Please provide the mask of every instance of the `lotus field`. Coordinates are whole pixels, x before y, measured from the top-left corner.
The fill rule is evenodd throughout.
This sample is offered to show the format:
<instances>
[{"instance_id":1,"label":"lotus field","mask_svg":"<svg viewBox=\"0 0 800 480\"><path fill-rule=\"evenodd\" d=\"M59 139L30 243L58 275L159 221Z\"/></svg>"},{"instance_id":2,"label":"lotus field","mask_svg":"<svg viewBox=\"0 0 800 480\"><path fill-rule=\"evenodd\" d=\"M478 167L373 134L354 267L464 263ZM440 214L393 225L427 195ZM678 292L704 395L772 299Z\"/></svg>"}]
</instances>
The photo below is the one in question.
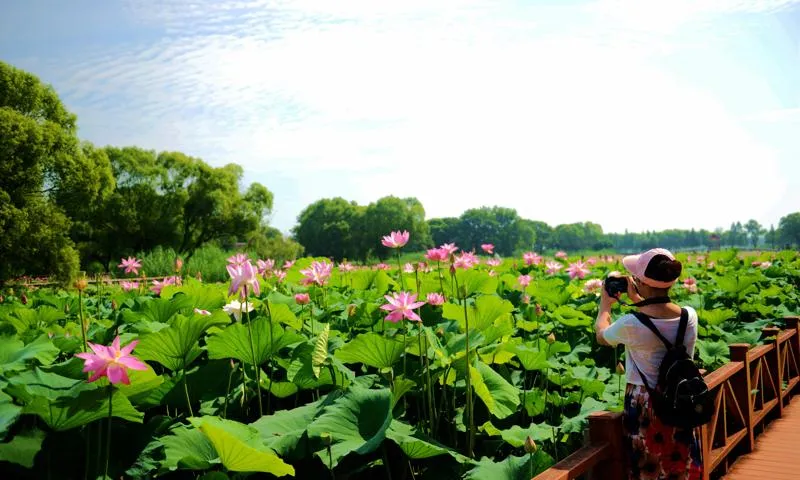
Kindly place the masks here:
<instances>
[{"instance_id":1,"label":"lotus field","mask_svg":"<svg viewBox=\"0 0 800 480\"><path fill-rule=\"evenodd\" d=\"M516 258L499 258L488 243L478 255L446 244L407 264L399 260L408 236L394 231L381 242L398 254L377 265L361 266L305 257L282 265L240 254L228 258L229 283L208 284L189 274L146 283L137 258L124 258L118 271L124 283L90 285L80 278L68 290L43 288L5 293L0 307L0 478L190 478L194 479L261 478L522 479L531 477L583 445L587 414L599 410L620 410L624 385L622 351L596 345L593 330L602 280L612 271L622 271L620 257L528 253ZM696 358L710 371L727 360L729 342L760 343L762 328L800 310L800 260L794 251L745 255L732 250L680 257L685 270L671 294L678 302L698 310L701 327ZM615 305L615 316L627 308Z\"/></svg>"}]
</instances>

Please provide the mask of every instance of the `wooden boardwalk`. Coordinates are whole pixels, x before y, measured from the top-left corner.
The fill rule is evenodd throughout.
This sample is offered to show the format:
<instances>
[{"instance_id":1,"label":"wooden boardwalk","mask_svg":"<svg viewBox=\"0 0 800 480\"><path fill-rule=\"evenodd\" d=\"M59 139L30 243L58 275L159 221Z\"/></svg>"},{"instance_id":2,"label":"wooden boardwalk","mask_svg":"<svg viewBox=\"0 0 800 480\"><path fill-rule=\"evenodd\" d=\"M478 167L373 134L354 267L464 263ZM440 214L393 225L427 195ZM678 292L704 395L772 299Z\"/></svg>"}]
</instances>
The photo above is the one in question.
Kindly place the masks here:
<instances>
[{"instance_id":1,"label":"wooden boardwalk","mask_svg":"<svg viewBox=\"0 0 800 480\"><path fill-rule=\"evenodd\" d=\"M747 344L730 344L730 362L705 375L706 383L715 396L715 411L711 420L699 428L704 467L703 480L725 479L730 480L800 480L800 317L784 317L782 327L770 327L763 329L763 345L752 347ZM544 472L536 476L533 480L581 480L588 473L593 480L617 480L625 478L626 462L622 446L622 421L619 413L596 412L589 417L589 441L585 446Z\"/></svg>"},{"instance_id":2,"label":"wooden boardwalk","mask_svg":"<svg viewBox=\"0 0 800 480\"><path fill-rule=\"evenodd\" d=\"M779 480L800 479L800 398L797 398L784 408L782 417L772 421L758 438L752 452L741 456L735 461L729 471L723 478L727 480L755 480L764 479Z\"/></svg>"}]
</instances>

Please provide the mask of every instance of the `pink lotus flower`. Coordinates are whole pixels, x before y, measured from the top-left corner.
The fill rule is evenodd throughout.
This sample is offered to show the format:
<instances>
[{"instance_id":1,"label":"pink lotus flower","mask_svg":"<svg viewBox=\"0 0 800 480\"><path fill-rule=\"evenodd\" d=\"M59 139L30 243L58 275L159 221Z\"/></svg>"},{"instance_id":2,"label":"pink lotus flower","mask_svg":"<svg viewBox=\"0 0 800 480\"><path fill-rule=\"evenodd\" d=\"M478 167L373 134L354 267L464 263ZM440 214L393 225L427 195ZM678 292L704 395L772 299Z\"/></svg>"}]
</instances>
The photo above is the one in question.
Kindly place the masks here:
<instances>
[{"instance_id":1,"label":"pink lotus flower","mask_svg":"<svg viewBox=\"0 0 800 480\"><path fill-rule=\"evenodd\" d=\"M492 255L493 254L494 246L493 244L482 244L481 247L484 252L490 255Z\"/></svg>"},{"instance_id":2,"label":"pink lotus flower","mask_svg":"<svg viewBox=\"0 0 800 480\"><path fill-rule=\"evenodd\" d=\"M465 269L469 269L476 265L480 263L479 259L474 253L470 252L462 252L462 254L456 257L454 263L455 268Z\"/></svg>"},{"instance_id":3,"label":"pink lotus flower","mask_svg":"<svg viewBox=\"0 0 800 480\"><path fill-rule=\"evenodd\" d=\"M556 273L561 269L564 267L561 263L554 261L548 261L545 265L547 269L545 273L552 275Z\"/></svg>"},{"instance_id":4,"label":"pink lotus flower","mask_svg":"<svg viewBox=\"0 0 800 480\"><path fill-rule=\"evenodd\" d=\"M184 264L183 260L179 257L177 257L175 261L175 270L176 272L180 272L181 271Z\"/></svg>"},{"instance_id":5,"label":"pink lotus flower","mask_svg":"<svg viewBox=\"0 0 800 480\"><path fill-rule=\"evenodd\" d=\"M431 271L432 271L430 266L425 262L418 262L418 269L423 272L428 273Z\"/></svg>"},{"instance_id":6,"label":"pink lotus flower","mask_svg":"<svg viewBox=\"0 0 800 480\"><path fill-rule=\"evenodd\" d=\"M409 240L410 236L409 231L392 231L389 235L382 237L382 245L391 248L400 248L406 245Z\"/></svg>"},{"instance_id":7,"label":"pink lotus flower","mask_svg":"<svg viewBox=\"0 0 800 480\"><path fill-rule=\"evenodd\" d=\"M375 269L380 270L390 270L391 268L392 267L387 264L382 262L375 265Z\"/></svg>"},{"instance_id":8,"label":"pink lotus flower","mask_svg":"<svg viewBox=\"0 0 800 480\"><path fill-rule=\"evenodd\" d=\"M413 273L414 271L414 266L410 263L405 263L403 267L403 271L406 273Z\"/></svg>"},{"instance_id":9,"label":"pink lotus flower","mask_svg":"<svg viewBox=\"0 0 800 480\"><path fill-rule=\"evenodd\" d=\"M571 279L577 278L582 279L591 272L582 261L577 261L577 262L570 264L567 270Z\"/></svg>"},{"instance_id":10,"label":"pink lotus flower","mask_svg":"<svg viewBox=\"0 0 800 480\"><path fill-rule=\"evenodd\" d=\"M129 291L140 288L139 287L139 282L131 281L122 281L121 280L120 285L122 287L123 291Z\"/></svg>"},{"instance_id":11,"label":"pink lotus flower","mask_svg":"<svg viewBox=\"0 0 800 480\"><path fill-rule=\"evenodd\" d=\"M229 296L240 292L242 299L251 292L257 296L260 294L260 287L256 270L249 260L237 265L230 264L226 267L231 279L231 283L228 292ZM249 284L250 288L246 288Z\"/></svg>"},{"instance_id":12,"label":"pink lotus flower","mask_svg":"<svg viewBox=\"0 0 800 480\"><path fill-rule=\"evenodd\" d=\"M425 304L425 302L417 302L417 293L396 292L391 295L384 296L389 303L381 306L380 308L391 312L385 318L386 321L397 322L405 318L414 321L421 321L421 319L413 310Z\"/></svg>"},{"instance_id":13,"label":"pink lotus flower","mask_svg":"<svg viewBox=\"0 0 800 480\"><path fill-rule=\"evenodd\" d=\"M124 268L124 273L133 273L134 275L138 274L138 269L142 266L139 260L134 257L128 257L127 259L123 258L117 268Z\"/></svg>"},{"instance_id":14,"label":"pink lotus flower","mask_svg":"<svg viewBox=\"0 0 800 480\"><path fill-rule=\"evenodd\" d=\"M289 269L290 268L295 264L295 260L286 260L282 268L285 270Z\"/></svg>"},{"instance_id":15,"label":"pink lotus flower","mask_svg":"<svg viewBox=\"0 0 800 480\"><path fill-rule=\"evenodd\" d=\"M325 285L329 278L330 277L333 265L325 261L314 261L309 268L300 270L300 273L304 275L304 278L300 280L300 284L307 285L315 284L321 286Z\"/></svg>"},{"instance_id":16,"label":"pink lotus flower","mask_svg":"<svg viewBox=\"0 0 800 480\"><path fill-rule=\"evenodd\" d=\"M207 310L196 308L193 309L194 313L201 315L207 316L211 315L211 312Z\"/></svg>"},{"instance_id":17,"label":"pink lotus flower","mask_svg":"<svg viewBox=\"0 0 800 480\"><path fill-rule=\"evenodd\" d=\"M308 293L296 293L294 297L297 304L300 305L305 305L309 303L310 301L310 297Z\"/></svg>"},{"instance_id":18,"label":"pink lotus flower","mask_svg":"<svg viewBox=\"0 0 800 480\"><path fill-rule=\"evenodd\" d=\"M563 251L557 251L554 258L563 259L567 258L567 253Z\"/></svg>"},{"instance_id":19,"label":"pink lotus flower","mask_svg":"<svg viewBox=\"0 0 800 480\"><path fill-rule=\"evenodd\" d=\"M447 255L454 254L458 249L458 247L453 243L446 243L442 245L439 248L447 252Z\"/></svg>"},{"instance_id":20,"label":"pink lotus flower","mask_svg":"<svg viewBox=\"0 0 800 480\"><path fill-rule=\"evenodd\" d=\"M751 266L757 267L761 265L761 262L759 261L752 261Z\"/></svg>"},{"instance_id":21,"label":"pink lotus flower","mask_svg":"<svg viewBox=\"0 0 800 480\"><path fill-rule=\"evenodd\" d=\"M120 339L118 335L113 341L111 347L87 342L94 353L85 352L74 355L85 361L83 372L94 372L87 381L92 382L106 376L111 384L122 383L129 386L130 382L127 372L128 369L139 370L147 370L147 365L130 354L138 343L137 339L124 347L120 348Z\"/></svg>"},{"instance_id":22,"label":"pink lotus flower","mask_svg":"<svg viewBox=\"0 0 800 480\"><path fill-rule=\"evenodd\" d=\"M705 257L703 256L697 256L696 258L696 262L697 264L701 264L704 261Z\"/></svg>"},{"instance_id":23,"label":"pink lotus flower","mask_svg":"<svg viewBox=\"0 0 800 480\"><path fill-rule=\"evenodd\" d=\"M264 260L258 259L256 263L257 267L258 274L266 276L274 269L275 263L275 259L269 259Z\"/></svg>"},{"instance_id":24,"label":"pink lotus flower","mask_svg":"<svg viewBox=\"0 0 800 480\"><path fill-rule=\"evenodd\" d=\"M502 264L502 259L497 257L489 258L486 262L486 264L492 267L496 267Z\"/></svg>"},{"instance_id":25,"label":"pink lotus flower","mask_svg":"<svg viewBox=\"0 0 800 480\"><path fill-rule=\"evenodd\" d=\"M762 269L766 269L772 266L772 263L769 261L763 261L765 262L761 262L760 266Z\"/></svg>"},{"instance_id":26,"label":"pink lotus flower","mask_svg":"<svg viewBox=\"0 0 800 480\"><path fill-rule=\"evenodd\" d=\"M683 281L683 285L688 291L692 293L696 293L698 289L696 282L696 281L693 277L689 277Z\"/></svg>"},{"instance_id":27,"label":"pink lotus flower","mask_svg":"<svg viewBox=\"0 0 800 480\"><path fill-rule=\"evenodd\" d=\"M527 304L529 304L531 299L530 295L524 293L521 299L522 303Z\"/></svg>"},{"instance_id":28,"label":"pink lotus flower","mask_svg":"<svg viewBox=\"0 0 800 480\"><path fill-rule=\"evenodd\" d=\"M600 279L592 279L587 281L584 285L584 292L589 293L598 291L602 286L604 282Z\"/></svg>"},{"instance_id":29,"label":"pink lotus flower","mask_svg":"<svg viewBox=\"0 0 800 480\"><path fill-rule=\"evenodd\" d=\"M282 283L285 279L286 275L287 275L285 271L281 270L274 270L272 274L276 277L277 283Z\"/></svg>"},{"instance_id":30,"label":"pink lotus flower","mask_svg":"<svg viewBox=\"0 0 800 480\"><path fill-rule=\"evenodd\" d=\"M443 295L439 293L434 292L428 293L426 299L428 304L436 306L441 305L445 303L445 299Z\"/></svg>"},{"instance_id":31,"label":"pink lotus flower","mask_svg":"<svg viewBox=\"0 0 800 480\"><path fill-rule=\"evenodd\" d=\"M520 275L517 279L518 282L523 288L528 286L530 283L532 279L530 275Z\"/></svg>"},{"instance_id":32,"label":"pink lotus flower","mask_svg":"<svg viewBox=\"0 0 800 480\"><path fill-rule=\"evenodd\" d=\"M709 269L710 270L715 268L715 262L712 261L707 264L707 269Z\"/></svg>"},{"instance_id":33,"label":"pink lotus flower","mask_svg":"<svg viewBox=\"0 0 800 480\"><path fill-rule=\"evenodd\" d=\"M160 283L158 280L153 280L150 289L153 292L157 295L160 295L161 291L162 291L163 287L170 285L181 285L180 277L172 276L164 278Z\"/></svg>"},{"instance_id":34,"label":"pink lotus flower","mask_svg":"<svg viewBox=\"0 0 800 480\"><path fill-rule=\"evenodd\" d=\"M538 265L543 258L534 252L529 252L523 253L523 260L527 266L534 265Z\"/></svg>"},{"instance_id":35,"label":"pink lotus flower","mask_svg":"<svg viewBox=\"0 0 800 480\"><path fill-rule=\"evenodd\" d=\"M244 264L245 262L249 262L249 259L247 255L243 253L238 253L226 259L228 263L236 266Z\"/></svg>"},{"instance_id":36,"label":"pink lotus flower","mask_svg":"<svg viewBox=\"0 0 800 480\"><path fill-rule=\"evenodd\" d=\"M426 254L425 258L431 261L436 261L438 262L447 261L449 257L449 251L442 248L435 248L433 249L429 249Z\"/></svg>"},{"instance_id":37,"label":"pink lotus flower","mask_svg":"<svg viewBox=\"0 0 800 480\"><path fill-rule=\"evenodd\" d=\"M354 270L354 266L348 262L344 261L338 265L338 268L340 272L345 273L350 272Z\"/></svg>"},{"instance_id":38,"label":"pink lotus flower","mask_svg":"<svg viewBox=\"0 0 800 480\"><path fill-rule=\"evenodd\" d=\"M589 257L586 262L589 266L593 266L599 261L594 257Z\"/></svg>"}]
</instances>

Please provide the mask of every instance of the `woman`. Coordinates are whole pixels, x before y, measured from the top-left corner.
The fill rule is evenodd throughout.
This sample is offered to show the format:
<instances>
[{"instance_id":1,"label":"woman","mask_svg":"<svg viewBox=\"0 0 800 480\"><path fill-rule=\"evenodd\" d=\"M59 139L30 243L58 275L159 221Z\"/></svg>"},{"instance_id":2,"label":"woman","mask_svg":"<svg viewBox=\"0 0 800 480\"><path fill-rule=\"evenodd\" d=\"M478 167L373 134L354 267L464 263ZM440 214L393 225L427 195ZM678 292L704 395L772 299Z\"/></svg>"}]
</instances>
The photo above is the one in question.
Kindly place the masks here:
<instances>
[{"instance_id":1,"label":"woman","mask_svg":"<svg viewBox=\"0 0 800 480\"><path fill-rule=\"evenodd\" d=\"M629 479L653 480L670 479L678 480L699 479L702 475L702 464L698 437L693 429L682 429L666 426L654 415L647 388L642 380L642 374L647 386L654 388L658 381L659 366L667 349L656 335L633 314L624 315L611 324L611 307L619 299L610 296L603 287L598 316L595 325L598 344L612 346L625 344L627 381L623 417L625 440L629 462ZM677 335L682 308L668 299L668 291L681 274L682 266L668 250L658 248L623 258L623 265L629 273L627 294L632 303L643 303L638 310L649 317L662 334L673 343ZM690 307L684 307L689 315L684 340L689 355L693 357L697 335L697 313Z\"/></svg>"}]
</instances>

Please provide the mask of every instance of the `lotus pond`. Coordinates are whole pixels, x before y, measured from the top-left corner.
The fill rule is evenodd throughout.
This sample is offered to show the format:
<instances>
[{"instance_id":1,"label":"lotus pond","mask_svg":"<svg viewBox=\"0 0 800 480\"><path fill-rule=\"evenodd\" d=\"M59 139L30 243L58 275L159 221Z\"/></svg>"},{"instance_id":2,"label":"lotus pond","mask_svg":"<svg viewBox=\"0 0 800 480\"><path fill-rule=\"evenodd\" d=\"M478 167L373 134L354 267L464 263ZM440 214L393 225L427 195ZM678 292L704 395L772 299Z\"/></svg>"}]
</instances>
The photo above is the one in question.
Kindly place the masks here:
<instances>
[{"instance_id":1,"label":"lotus pond","mask_svg":"<svg viewBox=\"0 0 800 480\"><path fill-rule=\"evenodd\" d=\"M503 480L529 478L583 445L587 415L598 410L620 410L622 381L622 352L595 344L593 326L597 311L599 279L622 267L617 258L542 257L529 253L520 258L472 257L465 253L421 264L358 266L330 264L325 258L302 258L279 269L265 261L231 258L231 283L204 283L190 275L148 285L128 273L128 283L87 285L79 281L72 289L7 289L0 302L0 478L161 478L221 480L232 478L454 478ZM762 327L800 312L800 259L795 251L769 252L748 256L725 250L692 257L680 256L685 269L672 297L698 311L701 326L696 358L710 371L727 361L729 343L760 343ZM106 370L88 373L85 352L110 359Z\"/></svg>"}]
</instances>

